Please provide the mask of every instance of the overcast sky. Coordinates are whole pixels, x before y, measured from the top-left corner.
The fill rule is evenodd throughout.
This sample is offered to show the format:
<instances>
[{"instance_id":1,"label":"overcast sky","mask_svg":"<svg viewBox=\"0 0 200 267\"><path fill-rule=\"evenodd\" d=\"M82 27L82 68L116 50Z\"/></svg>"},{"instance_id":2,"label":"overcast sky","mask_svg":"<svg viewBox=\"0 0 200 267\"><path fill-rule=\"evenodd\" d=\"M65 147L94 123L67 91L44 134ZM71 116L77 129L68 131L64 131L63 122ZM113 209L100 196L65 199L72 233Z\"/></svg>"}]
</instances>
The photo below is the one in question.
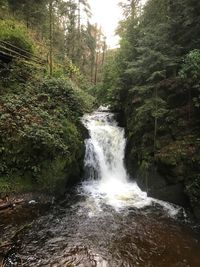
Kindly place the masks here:
<instances>
[{"instance_id":1,"label":"overcast sky","mask_svg":"<svg viewBox=\"0 0 200 267\"><path fill-rule=\"evenodd\" d=\"M107 38L107 42L108 46L113 47L114 47L118 44L119 38L115 35L115 31L118 25L119 20L122 18L122 13L120 8L117 4L121 1L115 0L89 0L93 15L93 20L94 24L95 22L102 26L103 31Z\"/></svg>"}]
</instances>

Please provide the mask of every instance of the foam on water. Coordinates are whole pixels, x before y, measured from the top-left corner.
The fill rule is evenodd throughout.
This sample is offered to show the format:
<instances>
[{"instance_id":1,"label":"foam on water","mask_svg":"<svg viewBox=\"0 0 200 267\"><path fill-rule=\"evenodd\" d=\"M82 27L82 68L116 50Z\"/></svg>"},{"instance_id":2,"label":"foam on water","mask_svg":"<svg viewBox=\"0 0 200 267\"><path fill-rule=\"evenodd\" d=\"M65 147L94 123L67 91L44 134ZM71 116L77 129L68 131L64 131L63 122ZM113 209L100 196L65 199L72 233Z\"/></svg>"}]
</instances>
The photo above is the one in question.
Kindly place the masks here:
<instances>
[{"instance_id":1,"label":"foam on water","mask_svg":"<svg viewBox=\"0 0 200 267\"><path fill-rule=\"evenodd\" d=\"M124 166L124 156L126 141L124 134L124 128L118 127L113 114L104 108L101 109L89 115L85 115L83 118L83 122L89 131L90 138L85 141L86 148L85 159L86 180L82 185L82 192L88 195L90 206L93 201L93 209L99 208L101 211L101 204L104 203L110 205L118 210L128 207L141 208L152 205L154 203L163 207L167 211L170 216L176 216L179 210L180 209L168 203L148 197L146 192L141 191L141 190L135 182L131 182Z\"/></svg>"}]
</instances>

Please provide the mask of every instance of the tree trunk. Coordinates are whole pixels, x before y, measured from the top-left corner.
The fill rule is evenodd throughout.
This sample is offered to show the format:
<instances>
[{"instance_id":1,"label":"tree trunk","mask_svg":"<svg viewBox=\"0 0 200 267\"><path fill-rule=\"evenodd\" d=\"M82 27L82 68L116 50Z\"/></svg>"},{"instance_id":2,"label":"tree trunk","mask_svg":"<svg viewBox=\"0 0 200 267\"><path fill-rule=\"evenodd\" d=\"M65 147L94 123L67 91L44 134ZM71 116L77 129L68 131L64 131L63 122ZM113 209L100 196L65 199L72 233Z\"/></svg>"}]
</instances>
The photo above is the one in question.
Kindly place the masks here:
<instances>
[{"instance_id":1,"label":"tree trunk","mask_svg":"<svg viewBox=\"0 0 200 267\"><path fill-rule=\"evenodd\" d=\"M49 56L49 64L50 72L50 76L52 76L53 72L53 0L50 0L49 5L49 20L50 40Z\"/></svg>"},{"instance_id":2,"label":"tree trunk","mask_svg":"<svg viewBox=\"0 0 200 267\"><path fill-rule=\"evenodd\" d=\"M158 90L156 85L155 90L155 112L154 127L154 156L155 156L156 151L157 131L158 118L157 117L158 105L157 101L158 95Z\"/></svg>"},{"instance_id":3,"label":"tree trunk","mask_svg":"<svg viewBox=\"0 0 200 267\"><path fill-rule=\"evenodd\" d=\"M97 84L98 72L98 62L99 56L99 52L96 52L96 56L95 67L95 75L94 84L96 85Z\"/></svg>"},{"instance_id":4,"label":"tree trunk","mask_svg":"<svg viewBox=\"0 0 200 267\"><path fill-rule=\"evenodd\" d=\"M105 59L106 47L106 41L104 41L103 48L102 61L102 67L103 67Z\"/></svg>"}]
</instances>

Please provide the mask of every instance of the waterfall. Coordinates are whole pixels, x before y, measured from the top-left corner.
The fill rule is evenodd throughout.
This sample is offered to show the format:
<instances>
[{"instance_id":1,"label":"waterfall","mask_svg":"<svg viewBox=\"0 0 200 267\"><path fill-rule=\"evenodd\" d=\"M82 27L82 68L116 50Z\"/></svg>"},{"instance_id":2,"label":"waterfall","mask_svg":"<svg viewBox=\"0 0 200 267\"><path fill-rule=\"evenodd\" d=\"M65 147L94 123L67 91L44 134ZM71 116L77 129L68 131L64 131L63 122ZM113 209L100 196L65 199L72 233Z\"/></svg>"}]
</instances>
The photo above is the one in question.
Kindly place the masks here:
<instances>
[{"instance_id":1,"label":"waterfall","mask_svg":"<svg viewBox=\"0 0 200 267\"><path fill-rule=\"evenodd\" d=\"M89 179L100 179L105 182L108 181L118 181L125 182L127 179L127 174L123 164L125 145L124 130L116 125L113 114L106 112L98 112L86 117L85 122L90 134L90 139L86 140L85 168L89 170Z\"/></svg>"},{"instance_id":2,"label":"waterfall","mask_svg":"<svg viewBox=\"0 0 200 267\"><path fill-rule=\"evenodd\" d=\"M124 131L124 129L118 126L114 118L114 115L108 111L104 110L99 110L89 115L85 115L83 118L83 122L89 132L90 138L85 141L86 148L85 159L85 164L86 180L83 184L84 191L93 196L97 201L102 200L116 208L120 208L126 206L134 206L139 208L151 204L151 199L147 197L146 192L142 192L139 188L136 183L129 182L129 178L124 165L124 156L126 141Z\"/></svg>"},{"instance_id":3,"label":"waterfall","mask_svg":"<svg viewBox=\"0 0 200 267\"><path fill-rule=\"evenodd\" d=\"M89 132L90 138L85 141L86 150L84 163L85 163L86 180L83 184L82 188L85 193L93 198L97 203L102 202L111 205L115 208L118 209L131 206L131 207L140 208L151 205L152 203L156 203L160 205L170 213L175 216L179 210L168 203L159 201L152 198L148 197L146 192L141 191L135 182L130 181L124 165L124 158L126 141L124 131L124 129L118 126L115 120L114 115L107 110L100 109L93 113L83 117L83 123Z\"/></svg>"}]
</instances>

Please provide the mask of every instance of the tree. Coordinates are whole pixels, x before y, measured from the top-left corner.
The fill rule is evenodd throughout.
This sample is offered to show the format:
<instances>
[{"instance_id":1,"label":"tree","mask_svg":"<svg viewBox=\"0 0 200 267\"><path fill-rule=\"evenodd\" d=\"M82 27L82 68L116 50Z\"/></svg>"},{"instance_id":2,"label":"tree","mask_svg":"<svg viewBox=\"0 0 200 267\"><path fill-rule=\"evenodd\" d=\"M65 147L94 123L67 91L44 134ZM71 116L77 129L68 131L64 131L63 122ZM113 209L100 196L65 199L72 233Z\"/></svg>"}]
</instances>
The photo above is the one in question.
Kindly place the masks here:
<instances>
[{"instance_id":1,"label":"tree","mask_svg":"<svg viewBox=\"0 0 200 267\"><path fill-rule=\"evenodd\" d=\"M110 100L114 108L125 114L128 139L133 140L135 147L135 156L141 160L148 154L148 158L153 158L159 150L163 136L167 131L172 133L172 138L174 138L173 132L176 127L172 118L176 118L180 121L180 125L184 125L185 121L184 115L186 110L191 116L191 111L194 107L193 98L198 102L197 94L189 81L189 76L180 81L178 73L180 68L186 69L186 65L182 66L183 59L187 53L199 47L199 4L196 0L191 1L187 0L181 0L175 1L167 0L149 0L141 10L140 1L127 1L122 6L125 15L125 19L121 21L118 29L118 33L121 37L120 48L115 57L115 68L117 72L114 77L115 89L112 90L112 96ZM109 81L113 74L113 68L110 64L110 69L105 76L104 83L105 88L109 91L110 83ZM191 65L188 61L191 56L194 58L195 53L187 55L187 66Z\"/></svg>"}]
</instances>

